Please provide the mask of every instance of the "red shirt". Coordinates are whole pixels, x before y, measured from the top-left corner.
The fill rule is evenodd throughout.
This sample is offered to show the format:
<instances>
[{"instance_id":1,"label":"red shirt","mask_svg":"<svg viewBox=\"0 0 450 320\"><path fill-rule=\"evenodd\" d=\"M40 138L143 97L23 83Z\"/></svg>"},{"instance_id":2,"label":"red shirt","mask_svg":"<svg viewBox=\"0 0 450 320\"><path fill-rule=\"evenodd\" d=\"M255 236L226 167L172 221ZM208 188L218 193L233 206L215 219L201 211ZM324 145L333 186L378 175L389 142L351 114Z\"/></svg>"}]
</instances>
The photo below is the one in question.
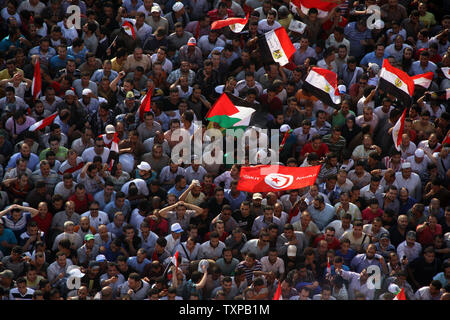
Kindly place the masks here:
<instances>
[{"instance_id":1,"label":"red shirt","mask_svg":"<svg viewBox=\"0 0 450 320\"><path fill-rule=\"evenodd\" d=\"M266 94L262 94L260 97L260 101L262 105L264 105L268 106L268 111L272 114L274 114L278 112L282 112L283 110L283 106L281 101L276 95L269 103L268 101L268 97L267 92Z\"/></svg>"},{"instance_id":2,"label":"red shirt","mask_svg":"<svg viewBox=\"0 0 450 320\"><path fill-rule=\"evenodd\" d=\"M442 227L440 224L436 224L436 228L433 232L430 227L426 226L424 230L421 232L417 232L417 241L424 247L429 245L433 245L434 239L436 235L442 234ZM419 228L419 227L420 226L416 227Z\"/></svg>"},{"instance_id":3,"label":"red shirt","mask_svg":"<svg viewBox=\"0 0 450 320\"><path fill-rule=\"evenodd\" d=\"M86 192L85 197L83 200L79 200L76 195L77 194L74 194L67 199L75 203L75 212L81 214L89 210L89 206L94 200L93 196L91 194L87 193Z\"/></svg>"},{"instance_id":4,"label":"red shirt","mask_svg":"<svg viewBox=\"0 0 450 320\"><path fill-rule=\"evenodd\" d=\"M234 17L234 13L231 9L227 9L227 16L222 18L221 19L218 15L218 9L215 9L208 12L208 16L210 17L211 22L213 22L219 20L224 20L228 18Z\"/></svg>"},{"instance_id":5,"label":"red shirt","mask_svg":"<svg viewBox=\"0 0 450 320\"><path fill-rule=\"evenodd\" d=\"M307 153L312 153L312 152L316 153L319 157L319 158L324 157L328 152L329 154L329 149L327 145L324 143L321 144L318 150L314 150L312 147L312 143L310 142L306 144L305 144L301 150L301 156L303 156Z\"/></svg>"},{"instance_id":6,"label":"red shirt","mask_svg":"<svg viewBox=\"0 0 450 320\"><path fill-rule=\"evenodd\" d=\"M44 219L41 218L39 214L33 217L32 220L36 222L37 223L40 230L44 232L45 235L47 235L49 230L50 230L51 225L53 216L52 215L49 211Z\"/></svg>"},{"instance_id":7,"label":"red shirt","mask_svg":"<svg viewBox=\"0 0 450 320\"><path fill-rule=\"evenodd\" d=\"M169 230L169 225L167 220L163 218L158 222L152 219L147 218L146 221L149 222L150 226L150 230L155 233L160 237L165 236L168 234Z\"/></svg>"},{"instance_id":8,"label":"red shirt","mask_svg":"<svg viewBox=\"0 0 450 320\"><path fill-rule=\"evenodd\" d=\"M228 237L228 234L225 230L222 235L222 236L219 237L219 240L223 242L224 242L227 237ZM204 242L208 241L210 240L210 236L211 232L208 232L204 237Z\"/></svg>"},{"instance_id":9,"label":"red shirt","mask_svg":"<svg viewBox=\"0 0 450 320\"><path fill-rule=\"evenodd\" d=\"M372 223L372 222L375 217L381 217L384 211L382 209L378 208L374 215L373 211L369 208L367 208L362 211L362 219L368 221L368 223Z\"/></svg>"},{"instance_id":10,"label":"red shirt","mask_svg":"<svg viewBox=\"0 0 450 320\"><path fill-rule=\"evenodd\" d=\"M330 30L333 24L333 21L330 19L328 20L322 24L322 29L325 31ZM339 26L343 28L347 25L348 21L346 18L341 16L340 18L340 22L338 22L337 26ZM326 39L326 36L324 32L323 38Z\"/></svg>"},{"instance_id":11,"label":"red shirt","mask_svg":"<svg viewBox=\"0 0 450 320\"><path fill-rule=\"evenodd\" d=\"M333 241L330 243L327 242L328 246L328 250L332 249L335 250L339 249L340 247L340 241L335 237L333 237ZM325 238L325 234L320 235L322 236L316 237L316 239L314 241L313 246L316 247L317 247L318 243L322 240L326 240Z\"/></svg>"}]
</instances>

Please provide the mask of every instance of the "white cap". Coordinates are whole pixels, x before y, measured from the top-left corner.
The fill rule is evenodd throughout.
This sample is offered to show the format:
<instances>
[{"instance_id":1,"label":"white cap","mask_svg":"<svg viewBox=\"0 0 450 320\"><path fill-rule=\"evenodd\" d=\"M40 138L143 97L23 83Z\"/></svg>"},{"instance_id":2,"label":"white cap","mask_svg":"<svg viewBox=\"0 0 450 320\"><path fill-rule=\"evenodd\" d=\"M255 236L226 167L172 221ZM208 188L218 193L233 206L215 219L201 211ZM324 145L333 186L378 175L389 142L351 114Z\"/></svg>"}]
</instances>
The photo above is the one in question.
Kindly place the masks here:
<instances>
[{"instance_id":1,"label":"white cap","mask_svg":"<svg viewBox=\"0 0 450 320\"><path fill-rule=\"evenodd\" d=\"M340 94L345 94L347 90L345 85L341 84L343 85L339 85L338 88Z\"/></svg>"},{"instance_id":2,"label":"white cap","mask_svg":"<svg viewBox=\"0 0 450 320\"><path fill-rule=\"evenodd\" d=\"M384 21L383 21L380 19L378 19L374 24L375 29L383 29L385 25Z\"/></svg>"},{"instance_id":3,"label":"white cap","mask_svg":"<svg viewBox=\"0 0 450 320\"><path fill-rule=\"evenodd\" d=\"M179 10L183 9L184 6L182 2L178 1L172 6L172 10L176 12L181 11Z\"/></svg>"},{"instance_id":4,"label":"white cap","mask_svg":"<svg viewBox=\"0 0 450 320\"><path fill-rule=\"evenodd\" d=\"M88 88L85 88L84 90L83 88L82 95L90 95L92 92L92 90Z\"/></svg>"},{"instance_id":5,"label":"white cap","mask_svg":"<svg viewBox=\"0 0 450 320\"><path fill-rule=\"evenodd\" d=\"M262 201L263 198L261 193L254 193L252 197L252 199L261 199Z\"/></svg>"},{"instance_id":6,"label":"white cap","mask_svg":"<svg viewBox=\"0 0 450 320\"><path fill-rule=\"evenodd\" d=\"M424 156L424 151L421 149L416 149L415 154L415 156L419 158L423 158Z\"/></svg>"},{"instance_id":7,"label":"white cap","mask_svg":"<svg viewBox=\"0 0 450 320\"><path fill-rule=\"evenodd\" d=\"M189 39L187 43L188 46L196 46L197 43L195 38L193 37L189 38Z\"/></svg>"},{"instance_id":8,"label":"white cap","mask_svg":"<svg viewBox=\"0 0 450 320\"><path fill-rule=\"evenodd\" d=\"M68 96L70 95L75 96L75 92L72 90L66 90L65 95Z\"/></svg>"},{"instance_id":9,"label":"white cap","mask_svg":"<svg viewBox=\"0 0 450 320\"><path fill-rule=\"evenodd\" d=\"M401 169L403 169L411 168L411 163L409 162L404 162L403 164L402 162Z\"/></svg>"},{"instance_id":10,"label":"white cap","mask_svg":"<svg viewBox=\"0 0 450 320\"><path fill-rule=\"evenodd\" d=\"M394 283L393 283L389 285L388 290L391 293L396 294L400 291L400 287Z\"/></svg>"},{"instance_id":11,"label":"white cap","mask_svg":"<svg viewBox=\"0 0 450 320\"><path fill-rule=\"evenodd\" d=\"M107 261L105 256L102 254L96 256L96 260L94 261L101 262L105 262Z\"/></svg>"},{"instance_id":12,"label":"white cap","mask_svg":"<svg viewBox=\"0 0 450 320\"><path fill-rule=\"evenodd\" d=\"M116 132L115 127L112 125L110 124L105 127L105 132L108 134L112 134Z\"/></svg>"},{"instance_id":13,"label":"white cap","mask_svg":"<svg viewBox=\"0 0 450 320\"><path fill-rule=\"evenodd\" d=\"M161 12L161 10L159 6L154 4L153 5L151 9L151 13L156 12Z\"/></svg>"},{"instance_id":14,"label":"white cap","mask_svg":"<svg viewBox=\"0 0 450 320\"><path fill-rule=\"evenodd\" d=\"M294 245L289 245L287 249L287 256L290 257L295 257L297 254L297 247Z\"/></svg>"},{"instance_id":15,"label":"white cap","mask_svg":"<svg viewBox=\"0 0 450 320\"><path fill-rule=\"evenodd\" d=\"M380 70L380 68L378 64L376 63L368 63L368 67L376 74L378 74Z\"/></svg>"},{"instance_id":16,"label":"white cap","mask_svg":"<svg viewBox=\"0 0 450 320\"><path fill-rule=\"evenodd\" d=\"M136 167L140 170L147 171L151 170L151 167L147 162L143 161Z\"/></svg>"},{"instance_id":17,"label":"white cap","mask_svg":"<svg viewBox=\"0 0 450 320\"><path fill-rule=\"evenodd\" d=\"M171 225L171 232L180 233L182 233L184 231L179 223L175 223Z\"/></svg>"},{"instance_id":18,"label":"white cap","mask_svg":"<svg viewBox=\"0 0 450 320\"><path fill-rule=\"evenodd\" d=\"M283 124L280 128L280 132L284 132L283 133L288 131L292 128L287 124Z\"/></svg>"}]
</instances>

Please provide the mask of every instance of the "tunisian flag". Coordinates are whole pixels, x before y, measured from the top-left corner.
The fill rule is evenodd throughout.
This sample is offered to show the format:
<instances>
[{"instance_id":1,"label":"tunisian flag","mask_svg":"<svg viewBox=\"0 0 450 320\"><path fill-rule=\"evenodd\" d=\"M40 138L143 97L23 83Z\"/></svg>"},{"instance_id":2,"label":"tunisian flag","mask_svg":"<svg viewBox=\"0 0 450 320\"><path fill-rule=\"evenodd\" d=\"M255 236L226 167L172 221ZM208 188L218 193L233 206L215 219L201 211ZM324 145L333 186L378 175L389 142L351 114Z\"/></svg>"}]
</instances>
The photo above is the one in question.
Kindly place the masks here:
<instances>
[{"instance_id":1,"label":"tunisian flag","mask_svg":"<svg viewBox=\"0 0 450 320\"><path fill-rule=\"evenodd\" d=\"M406 112L407 108L405 108L401 116L394 126L392 131L392 135L394 143L395 148L399 151L400 151L400 145L402 141L402 136L404 129L404 123L406 115Z\"/></svg>"},{"instance_id":2,"label":"tunisian flag","mask_svg":"<svg viewBox=\"0 0 450 320\"><path fill-rule=\"evenodd\" d=\"M35 131L40 130L48 126L53 123L54 120L58 114L58 112L56 112L51 115L50 116L39 121L30 126L28 130L31 131Z\"/></svg>"},{"instance_id":3,"label":"tunisian flag","mask_svg":"<svg viewBox=\"0 0 450 320\"><path fill-rule=\"evenodd\" d=\"M303 188L314 184L319 173L321 166L322 165L306 167L289 167L277 165L257 165L259 166L242 167L240 173L240 177L237 188L239 190L253 193L258 192L277 192L283 190L289 190Z\"/></svg>"},{"instance_id":4,"label":"tunisian flag","mask_svg":"<svg viewBox=\"0 0 450 320\"><path fill-rule=\"evenodd\" d=\"M240 18L234 17L223 20L219 20L215 21L211 24L211 30L218 29L220 29L227 26L235 33L240 33L244 28L248 22L249 18L249 14L247 12L246 18Z\"/></svg>"},{"instance_id":5,"label":"tunisian flag","mask_svg":"<svg viewBox=\"0 0 450 320\"><path fill-rule=\"evenodd\" d=\"M34 73L32 83L32 93L33 101L34 101L39 98L39 97L41 94L41 85L42 87L41 80L41 74L40 69L39 58L37 58L34 70Z\"/></svg>"},{"instance_id":6,"label":"tunisian flag","mask_svg":"<svg viewBox=\"0 0 450 320\"><path fill-rule=\"evenodd\" d=\"M431 84L433 77L433 72L428 72L426 73L417 75L412 77L414 84L415 85L420 86L426 89L428 89Z\"/></svg>"},{"instance_id":7,"label":"tunisian flag","mask_svg":"<svg viewBox=\"0 0 450 320\"><path fill-rule=\"evenodd\" d=\"M337 74L329 70L323 68L313 67L308 74L305 80L304 87L309 91L321 101L329 106L338 107L341 101L340 94L338 88Z\"/></svg>"},{"instance_id":8,"label":"tunisian flag","mask_svg":"<svg viewBox=\"0 0 450 320\"><path fill-rule=\"evenodd\" d=\"M152 89L148 90L147 94L145 96L142 101L138 111L139 113L140 122L144 120L144 114L149 111L151 111L151 97Z\"/></svg>"}]
</instances>

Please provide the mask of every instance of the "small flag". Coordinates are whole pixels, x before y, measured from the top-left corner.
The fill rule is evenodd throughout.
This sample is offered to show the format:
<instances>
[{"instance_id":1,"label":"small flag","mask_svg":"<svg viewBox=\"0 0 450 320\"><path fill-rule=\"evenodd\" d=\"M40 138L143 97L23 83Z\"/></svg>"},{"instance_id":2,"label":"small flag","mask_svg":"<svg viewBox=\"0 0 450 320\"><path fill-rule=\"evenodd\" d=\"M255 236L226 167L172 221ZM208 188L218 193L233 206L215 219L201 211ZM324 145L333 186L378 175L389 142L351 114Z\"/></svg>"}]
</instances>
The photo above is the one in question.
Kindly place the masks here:
<instances>
[{"instance_id":1,"label":"small flag","mask_svg":"<svg viewBox=\"0 0 450 320\"><path fill-rule=\"evenodd\" d=\"M272 300L282 300L281 287L281 283L279 280L277 288Z\"/></svg>"},{"instance_id":2,"label":"small flag","mask_svg":"<svg viewBox=\"0 0 450 320\"><path fill-rule=\"evenodd\" d=\"M179 252L178 249L174 255L171 260L172 264L174 264L176 267L177 269L179 265L178 264L178 260Z\"/></svg>"},{"instance_id":3,"label":"small flag","mask_svg":"<svg viewBox=\"0 0 450 320\"><path fill-rule=\"evenodd\" d=\"M217 123L223 128L227 128L244 126L248 126L250 122L251 115L255 112L255 109L249 107L250 105L247 101L233 96L233 95L227 93L223 93L210 109L206 116L206 119Z\"/></svg>"},{"instance_id":4,"label":"small flag","mask_svg":"<svg viewBox=\"0 0 450 320\"><path fill-rule=\"evenodd\" d=\"M286 142L286 141L289 137L293 131L294 130L290 129L285 132L287 133L285 133L279 148L279 152L281 152L283 149Z\"/></svg>"},{"instance_id":5,"label":"small flag","mask_svg":"<svg viewBox=\"0 0 450 320\"><path fill-rule=\"evenodd\" d=\"M117 165L117 161L119 154L119 149L118 145L119 143L119 139L117 133L118 132L115 132L113 137L110 149L110 155L109 153L110 162L109 171L111 171L114 165Z\"/></svg>"},{"instance_id":6,"label":"small flag","mask_svg":"<svg viewBox=\"0 0 450 320\"><path fill-rule=\"evenodd\" d=\"M50 116L39 121L30 126L28 130L31 131L35 131L40 130L48 126L53 123L54 120L58 114L58 112L56 112L51 115Z\"/></svg>"},{"instance_id":7,"label":"small flag","mask_svg":"<svg viewBox=\"0 0 450 320\"><path fill-rule=\"evenodd\" d=\"M408 74L401 70L394 67L389 63L388 59L384 59L379 81L378 88L384 91L384 92L388 92L394 96L407 107L411 105L412 99L414 92L414 82L412 78Z\"/></svg>"},{"instance_id":8,"label":"small flag","mask_svg":"<svg viewBox=\"0 0 450 320\"><path fill-rule=\"evenodd\" d=\"M450 67L442 67L441 69L444 75L447 79L450 79Z\"/></svg>"},{"instance_id":9,"label":"small flag","mask_svg":"<svg viewBox=\"0 0 450 320\"><path fill-rule=\"evenodd\" d=\"M122 27L127 34L133 38L134 41L136 39L136 35L133 23L127 20L123 22Z\"/></svg>"},{"instance_id":10,"label":"small flag","mask_svg":"<svg viewBox=\"0 0 450 320\"><path fill-rule=\"evenodd\" d=\"M284 27L280 27L264 34L265 41L268 48L271 56L273 60L283 66L289 63L289 60L296 50L291 41Z\"/></svg>"},{"instance_id":11,"label":"small flag","mask_svg":"<svg viewBox=\"0 0 450 320\"><path fill-rule=\"evenodd\" d=\"M392 135L393 139L395 148L399 151L400 151L400 146L402 141L402 137L404 128L404 123L406 115L407 108L405 108L402 114L402 115L396 123L394 127L393 126Z\"/></svg>"},{"instance_id":12,"label":"small flag","mask_svg":"<svg viewBox=\"0 0 450 320\"><path fill-rule=\"evenodd\" d=\"M35 100L38 99L41 94L41 90L42 88L40 67L39 56L36 61L32 83L32 93L33 101L37 101Z\"/></svg>"},{"instance_id":13,"label":"small flag","mask_svg":"<svg viewBox=\"0 0 450 320\"><path fill-rule=\"evenodd\" d=\"M330 260L328 257L327 264L327 274L331 274L331 269Z\"/></svg>"},{"instance_id":14,"label":"small flag","mask_svg":"<svg viewBox=\"0 0 450 320\"><path fill-rule=\"evenodd\" d=\"M322 68L312 67L305 80L304 86L309 91L322 102L330 106L336 107L340 104L341 100L340 93L338 87L337 74L332 71Z\"/></svg>"},{"instance_id":15,"label":"small flag","mask_svg":"<svg viewBox=\"0 0 450 320\"><path fill-rule=\"evenodd\" d=\"M406 297L404 290L404 288L401 288L401 289L394 298L393 300L407 300Z\"/></svg>"},{"instance_id":16,"label":"small flag","mask_svg":"<svg viewBox=\"0 0 450 320\"><path fill-rule=\"evenodd\" d=\"M432 82L434 74L432 73L434 72L428 72L426 73L417 75L412 77L414 84L422 87L426 89L428 89Z\"/></svg>"},{"instance_id":17,"label":"small flag","mask_svg":"<svg viewBox=\"0 0 450 320\"><path fill-rule=\"evenodd\" d=\"M227 26L235 33L240 33L244 28L248 22L249 18L249 14L247 12L246 18L235 18L237 17L229 18L224 20L220 20L214 21L211 25L211 30L218 29L220 29Z\"/></svg>"},{"instance_id":18,"label":"small flag","mask_svg":"<svg viewBox=\"0 0 450 320\"><path fill-rule=\"evenodd\" d=\"M139 112L139 116L141 123L144 119L144 114L149 111L151 111L151 99L152 89L154 88L151 88L147 93L143 99L140 106L138 112Z\"/></svg>"}]
</instances>

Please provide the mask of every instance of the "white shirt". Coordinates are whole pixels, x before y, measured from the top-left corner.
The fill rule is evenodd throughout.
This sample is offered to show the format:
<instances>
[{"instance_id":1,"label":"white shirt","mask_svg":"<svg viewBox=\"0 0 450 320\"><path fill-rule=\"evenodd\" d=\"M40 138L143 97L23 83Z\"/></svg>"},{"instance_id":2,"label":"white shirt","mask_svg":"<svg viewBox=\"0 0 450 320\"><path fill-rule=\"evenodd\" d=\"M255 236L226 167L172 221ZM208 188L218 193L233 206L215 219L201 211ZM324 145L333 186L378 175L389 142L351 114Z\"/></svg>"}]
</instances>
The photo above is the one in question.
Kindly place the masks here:
<instances>
[{"instance_id":1,"label":"white shirt","mask_svg":"<svg viewBox=\"0 0 450 320\"><path fill-rule=\"evenodd\" d=\"M265 272L273 272L276 274L278 271L280 274L285 272L285 270L284 261L280 258L278 256L276 262L272 264L269 260L268 256L263 256L260 261L262 265L262 271Z\"/></svg>"},{"instance_id":2,"label":"white shirt","mask_svg":"<svg viewBox=\"0 0 450 320\"><path fill-rule=\"evenodd\" d=\"M373 198L375 198L376 195L384 192L384 188L380 184L375 193L370 190L370 184L367 185L360 189L360 196L364 198L365 200L369 200Z\"/></svg>"},{"instance_id":3,"label":"white shirt","mask_svg":"<svg viewBox=\"0 0 450 320\"><path fill-rule=\"evenodd\" d=\"M61 27L62 34L63 38L68 39L69 39L72 41L79 36L76 29L75 26L72 26L72 27L68 29L64 26L64 22L61 21L56 24Z\"/></svg>"},{"instance_id":4,"label":"white shirt","mask_svg":"<svg viewBox=\"0 0 450 320\"><path fill-rule=\"evenodd\" d=\"M366 296L366 300L373 300L374 298L375 288L371 289L368 288L367 283L361 284L360 279L360 274L358 273L342 270L342 276L345 280L349 280L349 284L348 291L349 300L354 300L355 298L355 292L358 291Z\"/></svg>"},{"instance_id":5,"label":"white shirt","mask_svg":"<svg viewBox=\"0 0 450 320\"><path fill-rule=\"evenodd\" d=\"M335 230L335 237L339 239L340 239L344 232L353 230L353 226L351 223L350 226L348 229L344 229L342 226L342 221L340 220L334 220L327 225L327 227L333 227Z\"/></svg>"},{"instance_id":6,"label":"white shirt","mask_svg":"<svg viewBox=\"0 0 450 320\"><path fill-rule=\"evenodd\" d=\"M393 184L394 185L400 190L400 188L405 187L409 192L410 196L414 198L419 201L421 200L422 194L421 196L421 191L422 187L421 182L419 175L413 172L412 171L410 178L406 180L403 176L401 170L400 172L396 172L395 176L395 180Z\"/></svg>"},{"instance_id":7,"label":"white shirt","mask_svg":"<svg viewBox=\"0 0 450 320\"><path fill-rule=\"evenodd\" d=\"M164 63L162 65L163 70L168 74L170 74L172 71L173 66L171 61L169 59L165 58ZM157 60L157 55L156 53L151 56L152 64L156 62Z\"/></svg>"},{"instance_id":8,"label":"white shirt","mask_svg":"<svg viewBox=\"0 0 450 320\"><path fill-rule=\"evenodd\" d=\"M430 162L430 160L427 155L424 155L422 162L418 163L417 163L415 159L415 155L411 155L406 159L409 163L410 161L412 171L420 175L420 173L426 172L427 171L427 167Z\"/></svg>"},{"instance_id":9,"label":"white shirt","mask_svg":"<svg viewBox=\"0 0 450 320\"><path fill-rule=\"evenodd\" d=\"M411 156L415 154L414 153L416 149L416 145L412 142L410 141L409 145L405 148L404 149L403 145L400 145L401 157L402 159L406 159Z\"/></svg>"},{"instance_id":10,"label":"white shirt","mask_svg":"<svg viewBox=\"0 0 450 320\"><path fill-rule=\"evenodd\" d=\"M81 217L88 217L90 221L90 226L98 230L98 227L103 224L106 225L110 223L109 218L107 213L103 211L98 210L98 216L96 217L92 217L91 212L90 210L81 215Z\"/></svg>"},{"instance_id":11,"label":"white shirt","mask_svg":"<svg viewBox=\"0 0 450 320\"><path fill-rule=\"evenodd\" d=\"M403 259L403 256L407 256L406 257L410 262L419 257L422 250L422 247L420 243L416 242L412 248L407 245L406 240L404 241L398 245L397 250L397 254L399 258L399 259Z\"/></svg>"},{"instance_id":12,"label":"white shirt","mask_svg":"<svg viewBox=\"0 0 450 320\"><path fill-rule=\"evenodd\" d=\"M149 195L149 191L146 182L142 179L134 179L132 180L127 182L122 186L121 191L125 193L128 197L128 193L129 185L133 182L136 186L138 190L138 194L142 195L147 196Z\"/></svg>"},{"instance_id":13,"label":"white shirt","mask_svg":"<svg viewBox=\"0 0 450 320\"><path fill-rule=\"evenodd\" d=\"M95 147L90 147L83 151L82 156L82 158L85 163L88 162L93 162L94 157L97 156L97 155L94 150ZM104 150L101 156L103 164L104 163L106 163L108 159L110 151L108 148L104 147Z\"/></svg>"}]
</instances>

